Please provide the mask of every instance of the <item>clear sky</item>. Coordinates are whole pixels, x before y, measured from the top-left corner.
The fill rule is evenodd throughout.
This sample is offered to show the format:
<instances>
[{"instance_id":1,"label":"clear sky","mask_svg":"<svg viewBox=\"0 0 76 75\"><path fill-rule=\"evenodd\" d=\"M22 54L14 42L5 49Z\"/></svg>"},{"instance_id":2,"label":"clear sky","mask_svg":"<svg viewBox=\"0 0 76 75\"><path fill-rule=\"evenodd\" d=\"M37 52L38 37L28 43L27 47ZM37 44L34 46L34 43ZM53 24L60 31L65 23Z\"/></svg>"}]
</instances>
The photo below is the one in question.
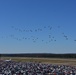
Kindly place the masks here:
<instances>
[{"instance_id":1,"label":"clear sky","mask_svg":"<svg viewBox=\"0 0 76 75\"><path fill-rule=\"evenodd\" d=\"M76 53L76 0L0 0L0 53Z\"/></svg>"}]
</instances>

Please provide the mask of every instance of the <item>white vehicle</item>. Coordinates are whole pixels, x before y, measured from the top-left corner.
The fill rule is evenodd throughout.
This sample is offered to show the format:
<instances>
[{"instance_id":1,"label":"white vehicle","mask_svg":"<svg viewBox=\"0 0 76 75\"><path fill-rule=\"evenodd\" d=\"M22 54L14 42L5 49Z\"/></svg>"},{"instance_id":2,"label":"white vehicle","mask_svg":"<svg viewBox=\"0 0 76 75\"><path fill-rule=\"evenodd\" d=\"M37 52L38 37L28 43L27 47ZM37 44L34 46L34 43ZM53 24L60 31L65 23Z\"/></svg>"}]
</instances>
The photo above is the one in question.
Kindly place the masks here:
<instances>
[{"instance_id":1,"label":"white vehicle","mask_svg":"<svg viewBox=\"0 0 76 75\"><path fill-rule=\"evenodd\" d=\"M10 59L8 60L4 60L8 62L12 60Z\"/></svg>"}]
</instances>

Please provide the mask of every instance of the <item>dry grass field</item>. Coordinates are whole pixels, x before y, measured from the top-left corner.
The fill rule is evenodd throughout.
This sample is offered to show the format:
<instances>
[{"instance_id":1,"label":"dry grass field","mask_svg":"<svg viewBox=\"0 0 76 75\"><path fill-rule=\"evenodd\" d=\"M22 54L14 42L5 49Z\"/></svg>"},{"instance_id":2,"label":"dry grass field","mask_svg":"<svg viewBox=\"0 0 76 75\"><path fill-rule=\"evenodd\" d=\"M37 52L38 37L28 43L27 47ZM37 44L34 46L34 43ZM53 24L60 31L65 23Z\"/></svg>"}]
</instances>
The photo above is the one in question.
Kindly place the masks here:
<instances>
[{"instance_id":1,"label":"dry grass field","mask_svg":"<svg viewBox=\"0 0 76 75\"><path fill-rule=\"evenodd\" d=\"M58 64L61 65L59 64L68 65L76 65L76 59L70 59L58 58L40 58L28 57L1 57L1 59L6 60L10 59L14 61L27 62L38 62L43 63L54 64Z\"/></svg>"}]
</instances>

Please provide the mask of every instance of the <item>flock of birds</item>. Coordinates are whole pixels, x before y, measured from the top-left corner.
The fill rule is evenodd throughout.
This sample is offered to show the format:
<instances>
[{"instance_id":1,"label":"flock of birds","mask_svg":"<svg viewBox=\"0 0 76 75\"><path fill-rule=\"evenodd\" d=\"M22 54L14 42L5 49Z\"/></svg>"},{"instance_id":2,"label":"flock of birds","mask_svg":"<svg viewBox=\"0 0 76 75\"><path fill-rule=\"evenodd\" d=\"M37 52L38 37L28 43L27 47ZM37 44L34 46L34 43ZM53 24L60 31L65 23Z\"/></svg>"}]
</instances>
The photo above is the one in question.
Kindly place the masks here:
<instances>
[{"instance_id":1,"label":"flock of birds","mask_svg":"<svg viewBox=\"0 0 76 75\"><path fill-rule=\"evenodd\" d=\"M49 26L51 25L47 26L43 26L42 28L31 29L23 27L25 28L14 27L16 26L11 26L12 29L10 29L16 33L14 33L9 35L10 38L11 36L11 38L19 41L26 40L32 40L34 43L40 40L42 42L49 43L53 41L55 42L58 40L55 38L56 37L52 35L53 30L54 30L53 26ZM64 32L60 34L62 34L62 36L66 39L64 40L68 40L69 39L67 35L66 36ZM60 29L60 26L57 26L58 29ZM16 34L17 32L17 36ZM74 41L76 41L75 39ZM47 34L47 35L46 36L46 34ZM45 36L44 37L44 35L45 35Z\"/></svg>"},{"instance_id":2,"label":"flock of birds","mask_svg":"<svg viewBox=\"0 0 76 75\"><path fill-rule=\"evenodd\" d=\"M42 42L45 42L45 43L51 42L51 41L56 41L55 37L54 36L52 36L51 32L53 28L52 26L44 26L43 28L37 28L37 29L26 29L25 27L24 29L16 28L17 27L11 26L11 28L20 33L26 33L27 35L20 38L14 36L14 35L10 35L14 39L21 41L21 40L30 40L31 39L33 42L36 42L38 39L41 40ZM41 37L41 35L44 37L42 39L40 38ZM47 37L46 36L44 36L47 33ZM30 35L29 37L26 36ZM60 28L60 26L57 27ZM45 33L45 32L47 32ZM34 33L36 33L34 34ZM39 35L39 34L41 34ZM46 38L48 38L46 39ZM47 40L48 39L48 41ZM24 35L25 35L25 34ZM38 35L37 35L38 34ZM36 36L35 36L36 35ZM46 37L46 38L45 38Z\"/></svg>"}]
</instances>

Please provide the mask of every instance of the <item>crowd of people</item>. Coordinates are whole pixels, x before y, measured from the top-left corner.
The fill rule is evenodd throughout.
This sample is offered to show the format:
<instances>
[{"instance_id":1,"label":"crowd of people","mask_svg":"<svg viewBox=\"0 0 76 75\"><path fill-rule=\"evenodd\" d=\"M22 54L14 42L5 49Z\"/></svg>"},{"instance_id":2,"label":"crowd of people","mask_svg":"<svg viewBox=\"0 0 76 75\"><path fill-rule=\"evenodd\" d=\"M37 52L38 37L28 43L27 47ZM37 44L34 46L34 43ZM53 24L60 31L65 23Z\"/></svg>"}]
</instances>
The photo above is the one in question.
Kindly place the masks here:
<instances>
[{"instance_id":1,"label":"crowd of people","mask_svg":"<svg viewBox=\"0 0 76 75\"><path fill-rule=\"evenodd\" d=\"M50 64L46 64L35 62L23 62L9 61L0 61L0 75L76 75L76 66L64 65L60 65Z\"/></svg>"}]
</instances>

